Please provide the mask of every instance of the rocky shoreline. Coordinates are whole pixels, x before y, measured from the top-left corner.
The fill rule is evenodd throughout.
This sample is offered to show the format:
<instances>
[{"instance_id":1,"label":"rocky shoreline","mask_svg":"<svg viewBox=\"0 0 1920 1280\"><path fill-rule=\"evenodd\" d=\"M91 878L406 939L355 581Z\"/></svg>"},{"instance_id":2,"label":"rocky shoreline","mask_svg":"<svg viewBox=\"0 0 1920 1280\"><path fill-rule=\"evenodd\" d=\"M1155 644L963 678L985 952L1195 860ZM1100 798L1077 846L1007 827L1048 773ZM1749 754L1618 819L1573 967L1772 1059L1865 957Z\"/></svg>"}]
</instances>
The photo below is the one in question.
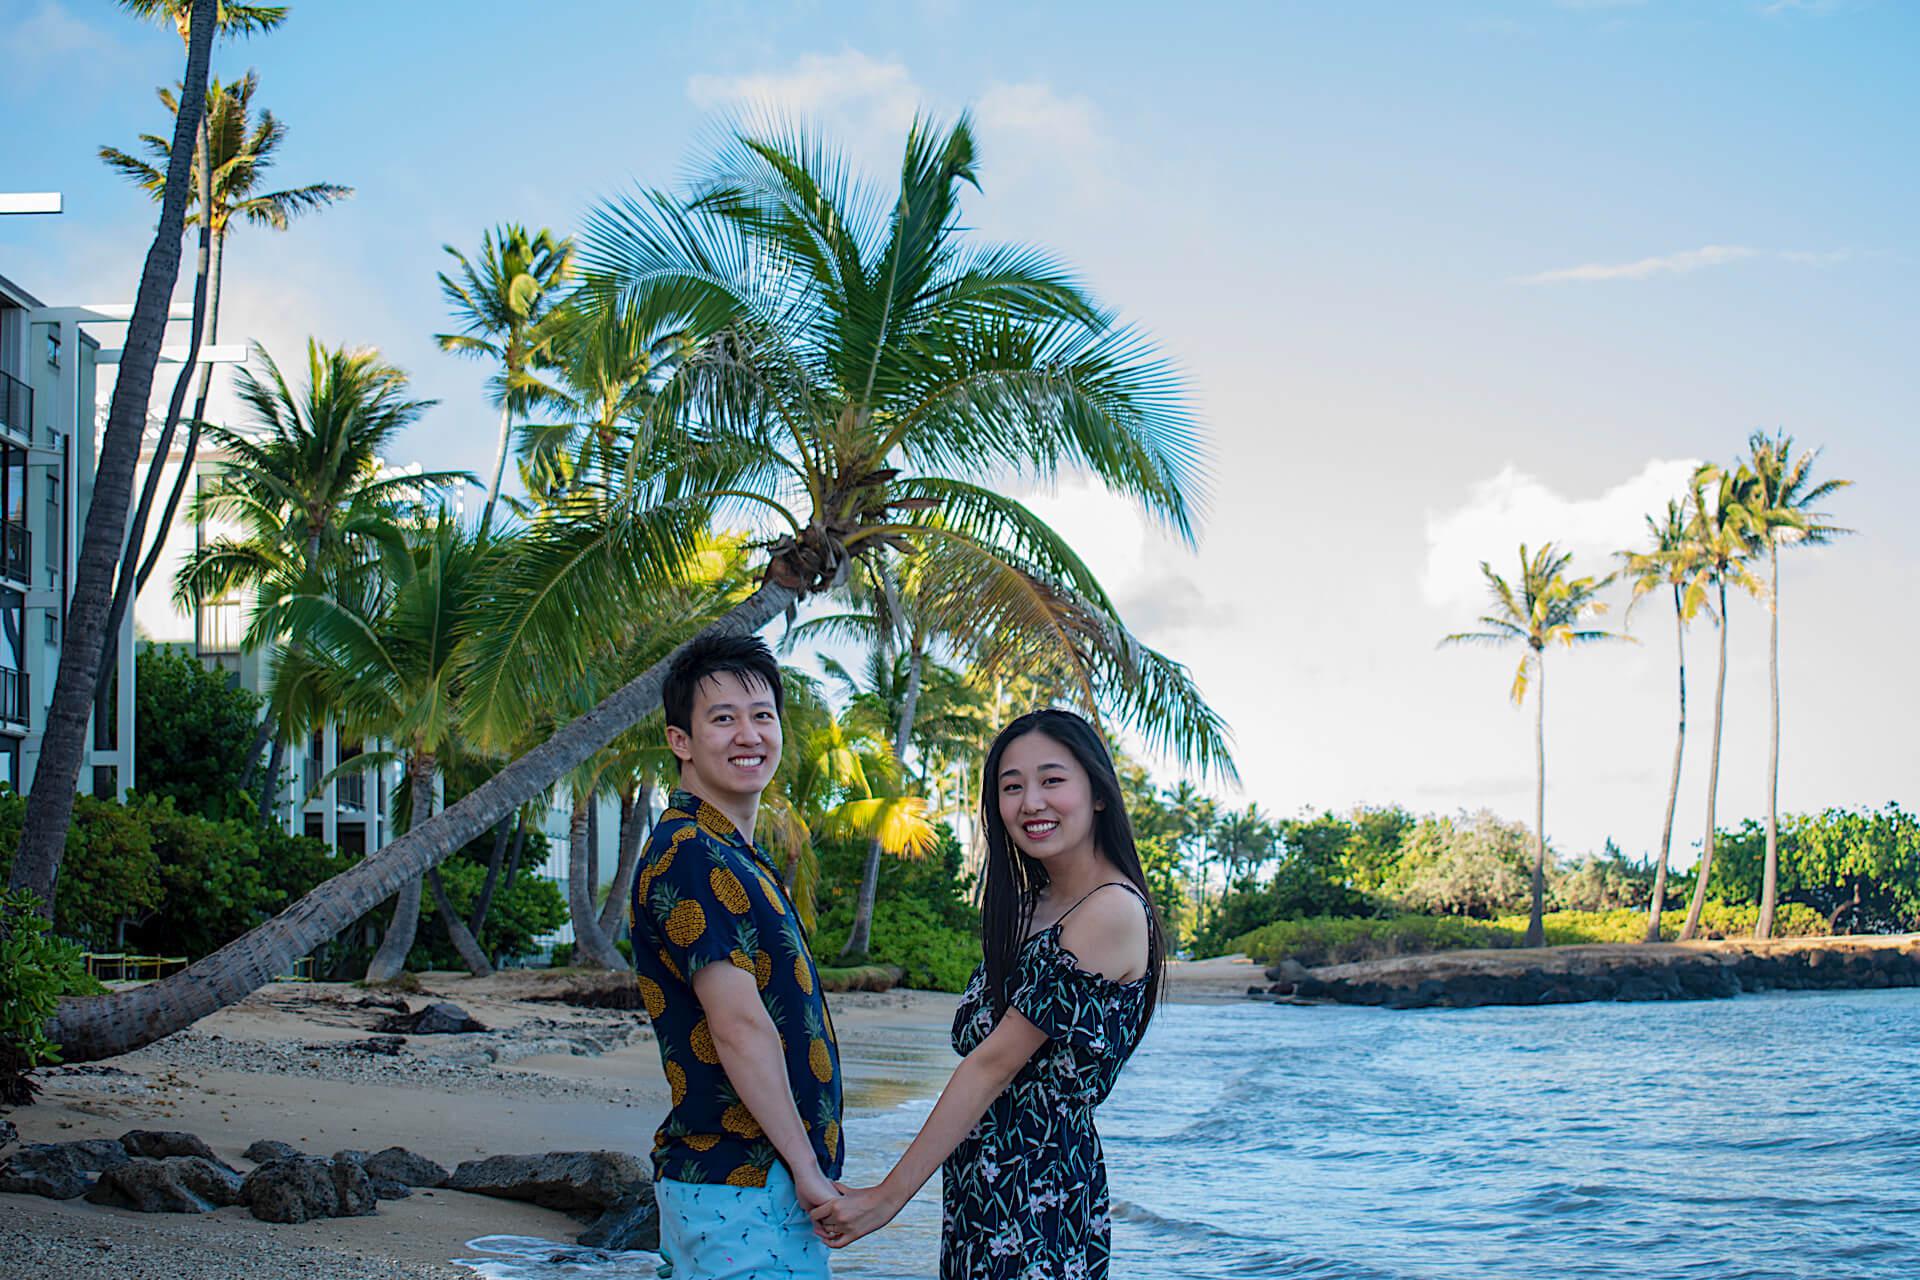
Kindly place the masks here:
<instances>
[{"instance_id":1,"label":"rocky shoreline","mask_svg":"<svg viewBox=\"0 0 1920 1280\"><path fill-rule=\"evenodd\" d=\"M1920 935L1897 936L1574 946L1527 950L1454 951L1309 969L1288 960L1265 971L1269 986L1250 987L1248 996L1292 1004L1349 1004L1401 1009L1525 1006L1603 1001L1628 1002L1733 998L1746 992L1920 988Z\"/></svg>"}]
</instances>

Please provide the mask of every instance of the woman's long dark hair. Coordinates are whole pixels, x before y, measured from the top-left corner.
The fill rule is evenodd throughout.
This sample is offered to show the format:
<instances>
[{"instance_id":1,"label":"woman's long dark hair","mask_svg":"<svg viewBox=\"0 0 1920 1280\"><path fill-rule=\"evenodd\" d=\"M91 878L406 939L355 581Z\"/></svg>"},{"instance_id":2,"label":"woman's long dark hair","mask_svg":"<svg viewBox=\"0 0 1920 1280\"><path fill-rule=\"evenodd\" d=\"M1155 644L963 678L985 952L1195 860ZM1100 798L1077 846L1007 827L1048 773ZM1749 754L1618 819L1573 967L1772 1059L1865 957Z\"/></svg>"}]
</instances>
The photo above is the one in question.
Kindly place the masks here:
<instances>
[{"instance_id":1,"label":"woman's long dark hair","mask_svg":"<svg viewBox=\"0 0 1920 1280\"><path fill-rule=\"evenodd\" d=\"M1163 927L1144 875L1115 766L1102 737L1083 717L1063 709L1044 709L1019 716L996 736L986 758L982 780L981 825L986 845L981 921L987 984L997 1015L1006 1012L1008 984L1030 929L1037 898L1050 881L1043 863L1021 852L1011 840L1000 811L998 777L1004 752L1013 741L1038 732L1068 748L1088 776L1093 798L1100 803L1094 822L1095 846L1139 892L1149 905L1150 928L1145 1019L1150 1021L1160 996L1166 948Z\"/></svg>"}]
</instances>

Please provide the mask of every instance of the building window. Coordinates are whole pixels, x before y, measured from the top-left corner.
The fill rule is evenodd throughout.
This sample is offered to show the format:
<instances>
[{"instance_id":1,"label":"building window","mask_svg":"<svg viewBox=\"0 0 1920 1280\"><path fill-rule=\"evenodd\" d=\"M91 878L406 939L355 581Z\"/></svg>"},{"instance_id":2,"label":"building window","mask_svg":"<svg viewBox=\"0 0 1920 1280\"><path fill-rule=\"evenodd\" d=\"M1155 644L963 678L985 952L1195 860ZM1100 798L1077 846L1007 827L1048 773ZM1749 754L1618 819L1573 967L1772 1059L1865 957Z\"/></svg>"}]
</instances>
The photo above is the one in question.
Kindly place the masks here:
<instances>
[{"instance_id":1,"label":"building window","mask_svg":"<svg viewBox=\"0 0 1920 1280\"><path fill-rule=\"evenodd\" d=\"M57 369L61 364L61 341L58 330L49 328L46 337L46 360L50 366Z\"/></svg>"},{"instance_id":2,"label":"building window","mask_svg":"<svg viewBox=\"0 0 1920 1280\"><path fill-rule=\"evenodd\" d=\"M31 576L31 536L27 527L26 476L27 453L24 449L7 445L0 447L0 516L4 519L3 542L0 546L0 569L8 577L18 581L29 581Z\"/></svg>"},{"instance_id":3,"label":"building window","mask_svg":"<svg viewBox=\"0 0 1920 1280\"><path fill-rule=\"evenodd\" d=\"M117 767L112 765L100 765L93 768L93 794L96 799L113 800L117 799Z\"/></svg>"},{"instance_id":4,"label":"building window","mask_svg":"<svg viewBox=\"0 0 1920 1280\"><path fill-rule=\"evenodd\" d=\"M0 783L18 793L21 781L19 776L20 754L20 740L9 736L0 736Z\"/></svg>"},{"instance_id":5,"label":"building window","mask_svg":"<svg viewBox=\"0 0 1920 1280\"><path fill-rule=\"evenodd\" d=\"M198 649L202 659L220 658L240 655L244 626L241 601L230 598L207 602L199 606Z\"/></svg>"}]
</instances>

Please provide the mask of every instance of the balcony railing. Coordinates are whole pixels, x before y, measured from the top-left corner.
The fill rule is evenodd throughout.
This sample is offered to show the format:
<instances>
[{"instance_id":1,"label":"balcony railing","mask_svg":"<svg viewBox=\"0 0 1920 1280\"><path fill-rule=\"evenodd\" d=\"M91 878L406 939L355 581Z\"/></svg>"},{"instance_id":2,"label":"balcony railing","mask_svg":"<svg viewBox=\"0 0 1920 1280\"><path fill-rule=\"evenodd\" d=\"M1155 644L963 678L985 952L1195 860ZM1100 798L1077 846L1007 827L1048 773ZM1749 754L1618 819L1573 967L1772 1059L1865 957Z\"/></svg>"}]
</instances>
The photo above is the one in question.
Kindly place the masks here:
<instances>
[{"instance_id":1,"label":"balcony railing","mask_svg":"<svg viewBox=\"0 0 1920 1280\"><path fill-rule=\"evenodd\" d=\"M32 536L30 531L25 525L8 520L0 528L4 530L0 538L0 571L7 578L24 583L31 583L31 558Z\"/></svg>"},{"instance_id":2,"label":"balcony railing","mask_svg":"<svg viewBox=\"0 0 1920 1280\"><path fill-rule=\"evenodd\" d=\"M9 374L0 371L0 425L24 437L31 437L33 414L33 390L28 384Z\"/></svg>"},{"instance_id":3,"label":"balcony railing","mask_svg":"<svg viewBox=\"0 0 1920 1280\"><path fill-rule=\"evenodd\" d=\"M340 775L336 780L337 804L344 809L363 810L366 806L366 775L362 773Z\"/></svg>"},{"instance_id":4,"label":"balcony railing","mask_svg":"<svg viewBox=\"0 0 1920 1280\"><path fill-rule=\"evenodd\" d=\"M26 672L0 666L0 721L21 725L30 725L30 677Z\"/></svg>"}]
</instances>

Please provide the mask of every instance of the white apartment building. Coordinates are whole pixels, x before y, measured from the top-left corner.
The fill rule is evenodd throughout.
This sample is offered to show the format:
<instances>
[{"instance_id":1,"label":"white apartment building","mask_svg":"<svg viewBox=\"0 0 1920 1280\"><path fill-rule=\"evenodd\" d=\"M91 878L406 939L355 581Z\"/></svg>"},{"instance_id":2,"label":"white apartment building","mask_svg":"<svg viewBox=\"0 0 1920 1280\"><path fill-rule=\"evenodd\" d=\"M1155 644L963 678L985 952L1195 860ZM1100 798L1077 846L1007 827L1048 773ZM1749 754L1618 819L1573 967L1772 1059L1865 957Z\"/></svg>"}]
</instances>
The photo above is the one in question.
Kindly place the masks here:
<instances>
[{"instance_id":1,"label":"white apartment building","mask_svg":"<svg viewBox=\"0 0 1920 1280\"><path fill-rule=\"evenodd\" d=\"M31 786L56 675L72 583L74 559L92 496L96 459L95 409L98 368L116 357L95 334L104 331L116 342L125 309L48 305L0 275L0 781L24 793ZM133 628L129 617L120 632L115 678L101 690L80 780L81 788L98 796L119 798L133 782Z\"/></svg>"}]
</instances>

